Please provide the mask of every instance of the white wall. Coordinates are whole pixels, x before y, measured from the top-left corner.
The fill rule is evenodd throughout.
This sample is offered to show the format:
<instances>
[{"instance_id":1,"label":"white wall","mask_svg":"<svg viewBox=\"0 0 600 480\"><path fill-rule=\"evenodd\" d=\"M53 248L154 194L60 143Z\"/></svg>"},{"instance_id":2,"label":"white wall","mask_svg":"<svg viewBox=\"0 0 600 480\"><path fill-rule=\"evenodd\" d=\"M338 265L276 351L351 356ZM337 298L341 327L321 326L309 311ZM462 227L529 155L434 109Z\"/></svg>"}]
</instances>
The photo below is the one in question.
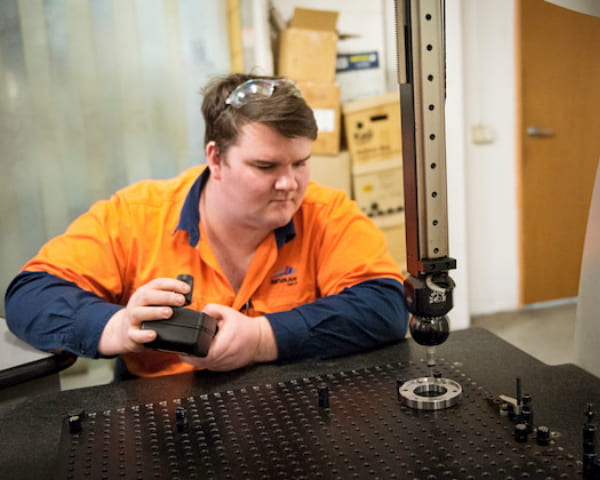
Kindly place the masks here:
<instances>
[{"instance_id":1,"label":"white wall","mask_svg":"<svg viewBox=\"0 0 600 480\"><path fill-rule=\"evenodd\" d=\"M514 3L503 0L462 0L462 13L464 57L465 131L467 135L465 149L466 159L467 230L470 306L471 315L518 308L518 275L516 145L515 131L516 109L515 66L515 14ZM488 144L473 144L470 127L481 124L493 134L493 142Z\"/></svg>"},{"instance_id":2,"label":"white wall","mask_svg":"<svg viewBox=\"0 0 600 480\"><path fill-rule=\"evenodd\" d=\"M505 0L446 0L447 83L446 124L449 226L450 254L457 259L458 269L451 274L456 283L455 306L450 315L452 329L468 327L470 315L518 308L518 277L515 112L516 101L514 52L515 48L514 4ZM344 33L360 33L360 38L340 43L340 50L358 51L362 48L381 49L384 65L374 76L371 88L378 89L382 80L384 90L396 89L395 64L396 60L393 0L385 0L366 2L362 0L330 0L324 5L320 0L274 0L273 4L287 20L292 15L293 7L339 10L338 30ZM473 144L470 129L481 124L492 136L491 143Z\"/></svg>"},{"instance_id":3,"label":"white wall","mask_svg":"<svg viewBox=\"0 0 600 480\"><path fill-rule=\"evenodd\" d=\"M472 294L469 279L470 270L469 245L467 233L467 201L465 143L465 127L463 49L461 2L457 0L446 2L446 86L447 90L446 109L446 150L449 245L450 255L457 259L457 269L451 274L456 284L454 295L454 307L449 316L452 329L467 328L470 323L470 311L469 298Z\"/></svg>"},{"instance_id":4,"label":"white wall","mask_svg":"<svg viewBox=\"0 0 600 480\"><path fill-rule=\"evenodd\" d=\"M600 164L597 169L594 189L591 201L584 246L581 271L574 340L575 357L577 364L600 378L600 358L598 354L598 345L600 345L600 324L597 319L600 308L600 299L598 295L598 284L600 280Z\"/></svg>"}]
</instances>

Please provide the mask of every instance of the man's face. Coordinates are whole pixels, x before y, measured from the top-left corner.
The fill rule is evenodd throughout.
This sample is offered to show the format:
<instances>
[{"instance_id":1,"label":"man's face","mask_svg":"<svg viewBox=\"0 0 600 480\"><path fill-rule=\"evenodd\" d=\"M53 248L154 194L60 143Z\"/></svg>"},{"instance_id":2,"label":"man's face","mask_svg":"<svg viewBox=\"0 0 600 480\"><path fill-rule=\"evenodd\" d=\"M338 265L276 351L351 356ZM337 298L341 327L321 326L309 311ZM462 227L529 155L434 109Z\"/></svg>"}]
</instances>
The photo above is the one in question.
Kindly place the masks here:
<instances>
[{"instance_id":1,"label":"man's face","mask_svg":"<svg viewBox=\"0 0 600 480\"><path fill-rule=\"evenodd\" d=\"M242 128L237 142L228 149L218 168L222 201L226 203L222 206L239 226L243 225L255 229L273 230L288 223L301 204L310 176L309 160L311 152L312 141L306 137L286 138L273 129L261 123L249 123Z\"/></svg>"}]
</instances>

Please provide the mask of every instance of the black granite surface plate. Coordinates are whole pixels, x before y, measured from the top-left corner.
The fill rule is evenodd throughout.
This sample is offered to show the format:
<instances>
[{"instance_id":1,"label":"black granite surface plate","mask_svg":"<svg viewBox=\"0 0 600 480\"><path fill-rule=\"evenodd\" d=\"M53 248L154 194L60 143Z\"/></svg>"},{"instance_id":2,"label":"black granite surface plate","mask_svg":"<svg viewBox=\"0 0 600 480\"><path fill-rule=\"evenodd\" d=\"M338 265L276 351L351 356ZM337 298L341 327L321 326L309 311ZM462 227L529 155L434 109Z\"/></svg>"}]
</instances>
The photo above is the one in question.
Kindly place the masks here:
<instances>
[{"instance_id":1,"label":"black granite surface plate","mask_svg":"<svg viewBox=\"0 0 600 480\"><path fill-rule=\"evenodd\" d=\"M397 394L398 381L429 375L429 371L422 359L357 369L189 396L171 398L86 413L80 433L70 433L67 422L63 423L55 479L236 479L309 478L338 479L393 478L426 480L441 479L562 479L581 478L581 461L570 445L562 445L560 437L553 438L548 446L537 445L532 433L525 443L514 441L514 422L498 413L497 399L461 370L461 363L444 362L438 365L444 376L458 381L463 389L463 400L454 407L437 411L418 411L402 405ZM329 407L320 406L318 389L327 389Z\"/></svg>"}]
</instances>

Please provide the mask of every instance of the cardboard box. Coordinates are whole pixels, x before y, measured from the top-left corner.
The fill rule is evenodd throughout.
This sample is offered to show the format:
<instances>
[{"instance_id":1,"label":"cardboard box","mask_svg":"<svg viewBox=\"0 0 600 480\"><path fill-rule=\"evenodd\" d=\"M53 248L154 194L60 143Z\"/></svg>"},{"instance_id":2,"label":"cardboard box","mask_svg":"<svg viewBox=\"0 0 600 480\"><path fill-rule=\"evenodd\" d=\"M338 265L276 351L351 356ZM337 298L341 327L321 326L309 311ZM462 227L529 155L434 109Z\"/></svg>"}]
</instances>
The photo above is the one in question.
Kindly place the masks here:
<instances>
[{"instance_id":1,"label":"cardboard box","mask_svg":"<svg viewBox=\"0 0 600 480\"><path fill-rule=\"evenodd\" d=\"M300 82L298 85L308 105L313 109L318 128L318 136L313 144L312 151L316 154L327 154L334 155L340 152L341 124L341 115L340 92L339 85L331 83Z\"/></svg>"},{"instance_id":2,"label":"cardboard box","mask_svg":"<svg viewBox=\"0 0 600 480\"><path fill-rule=\"evenodd\" d=\"M297 82L312 81L318 83L331 83L335 82L337 45L338 37L336 27L338 12L331 11L296 8L289 27L280 32L278 66L278 74Z\"/></svg>"},{"instance_id":3,"label":"cardboard box","mask_svg":"<svg viewBox=\"0 0 600 480\"><path fill-rule=\"evenodd\" d=\"M342 108L343 112L346 140L354 164L364 164L370 162L377 162L402 156L402 149L400 119L400 106L399 93L394 92L343 104Z\"/></svg>"},{"instance_id":4,"label":"cardboard box","mask_svg":"<svg viewBox=\"0 0 600 480\"><path fill-rule=\"evenodd\" d=\"M403 272L406 272L407 266L406 241L405 225L404 214L400 213L398 214L375 218L373 219L374 223L379 227L386 237L387 241L388 249L396 262Z\"/></svg>"},{"instance_id":5,"label":"cardboard box","mask_svg":"<svg viewBox=\"0 0 600 480\"><path fill-rule=\"evenodd\" d=\"M403 213L404 209L403 171L401 158L397 158L364 164L352 164L354 198L361 209L368 216L374 218L395 214Z\"/></svg>"},{"instance_id":6,"label":"cardboard box","mask_svg":"<svg viewBox=\"0 0 600 480\"><path fill-rule=\"evenodd\" d=\"M350 155L348 151L343 151L336 155L312 155L310 162L311 170L311 179L321 184L344 191L350 198L352 195Z\"/></svg>"}]
</instances>

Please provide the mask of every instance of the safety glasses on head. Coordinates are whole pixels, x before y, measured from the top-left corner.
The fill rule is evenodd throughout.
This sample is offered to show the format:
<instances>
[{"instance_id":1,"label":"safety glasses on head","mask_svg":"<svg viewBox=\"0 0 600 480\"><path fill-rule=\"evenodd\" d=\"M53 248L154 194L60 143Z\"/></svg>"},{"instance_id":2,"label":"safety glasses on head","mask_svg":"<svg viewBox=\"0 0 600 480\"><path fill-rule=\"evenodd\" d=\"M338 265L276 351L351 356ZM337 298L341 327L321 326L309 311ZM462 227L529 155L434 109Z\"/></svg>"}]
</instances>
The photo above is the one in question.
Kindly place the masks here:
<instances>
[{"instance_id":1,"label":"safety glasses on head","mask_svg":"<svg viewBox=\"0 0 600 480\"><path fill-rule=\"evenodd\" d=\"M232 91L225 101L226 104L238 109L249 103L271 97L278 86L285 85L289 90L292 95L301 98L303 97L299 89L292 81L285 79L264 79L258 78L248 80L241 84Z\"/></svg>"}]
</instances>

